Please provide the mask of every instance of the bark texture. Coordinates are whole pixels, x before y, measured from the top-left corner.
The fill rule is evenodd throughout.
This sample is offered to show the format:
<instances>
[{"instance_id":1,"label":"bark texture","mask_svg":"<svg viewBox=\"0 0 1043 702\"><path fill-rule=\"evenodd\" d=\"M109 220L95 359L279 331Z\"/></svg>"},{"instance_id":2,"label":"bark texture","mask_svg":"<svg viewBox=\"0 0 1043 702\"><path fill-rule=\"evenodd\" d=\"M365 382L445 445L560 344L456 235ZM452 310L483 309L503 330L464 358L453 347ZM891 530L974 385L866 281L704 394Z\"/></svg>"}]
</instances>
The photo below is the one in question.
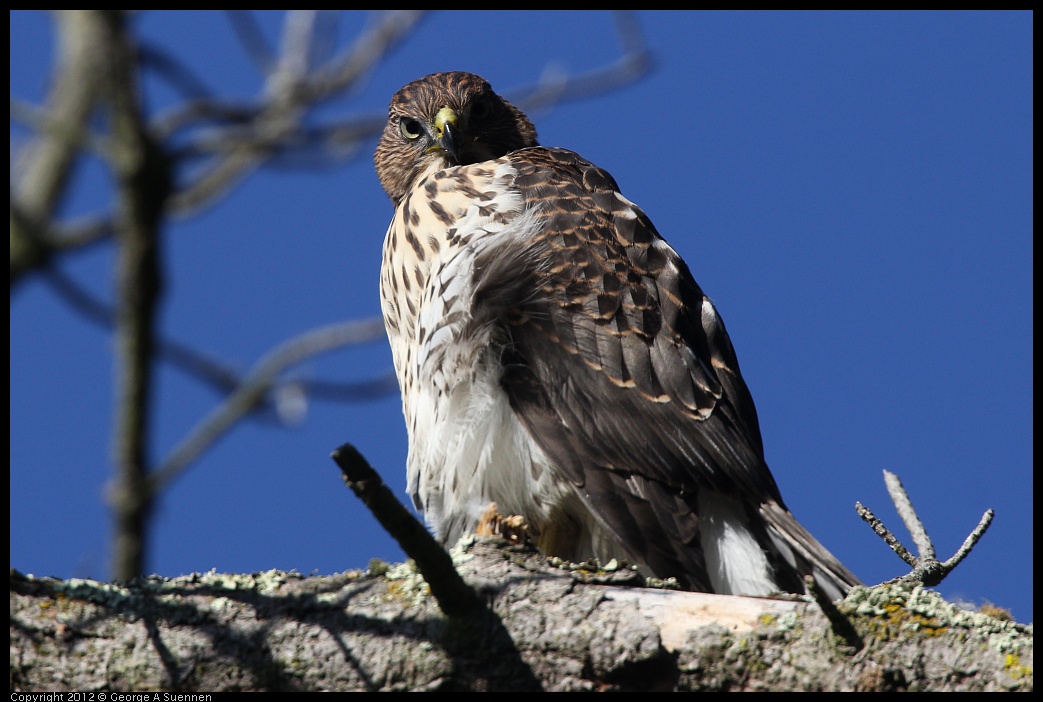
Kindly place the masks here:
<instances>
[{"instance_id":1,"label":"bark texture","mask_svg":"<svg viewBox=\"0 0 1043 702\"><path fill-rule=\"evenodd\" d=\"M459 569L489 607L463 617L447 617L439 610L426 584L410 564L374 564L369 570L317 577L274 571L249 575L199 574L172 579L154 577L121 584L39 578L11 571L11 689L40 691L411 690L952 690L1032 690L1033 627L958 609L927 589L908 585L855 589L829 620L816 605L801 601L723 596L635 587L637 573L564 569L490 538L460 545L453 553Z\"/></svg>"}]
</instances>

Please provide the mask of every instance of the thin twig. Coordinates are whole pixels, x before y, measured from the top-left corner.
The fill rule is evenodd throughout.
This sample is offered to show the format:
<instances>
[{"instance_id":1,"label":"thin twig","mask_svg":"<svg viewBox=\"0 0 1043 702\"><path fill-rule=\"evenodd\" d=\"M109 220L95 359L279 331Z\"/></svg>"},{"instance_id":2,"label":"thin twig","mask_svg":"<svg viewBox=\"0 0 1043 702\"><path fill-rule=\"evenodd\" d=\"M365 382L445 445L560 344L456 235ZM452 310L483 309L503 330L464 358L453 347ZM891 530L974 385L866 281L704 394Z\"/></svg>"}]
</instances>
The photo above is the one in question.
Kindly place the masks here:
<instances>
[{"instance_id":1,"label":"thin twig","mask_svg":"<svg viewBox=\"0 0 1043 702\"><path fill-rule=\"evenodd\" d=\"M51 251L38 233L47 230L54 214L66 193L81 146L89 134L88 124L97 98L99 81L104 74L102 44L105 34L84 10L55 11L59 53L45 112L39 122L46 125L30 148L26 166L19 170L20 176L11 183L11 288L15 286L25 273L48 262ZM11 110L14 117L18 102L12 99Z\"/></svg>"},{"instance_id":2,"label":"thin twig","mask_svg":"<svg viewBox=\"0 0 1043 702\"><path fill-rule=\"evenodd\" d=\"M138 58L142 69L153 72L187 100L212 100L212 92L206 85L201 77L197 75L175 57L161 47L142 44L138 49Z\"/></svg>"},{"instance_id":3,"label":"thin twig","mask_svg":"<svg viewBox=\"0 0 1043 702\"><path fill-rule=\"evenodd\" d=\"M254 17L249 11L241 10L226 10L231 25L248 57L254 62L262 74L267 74L276 62L276 56L273 48L267 40Z\"/></svg>"},{"instance_id":4,"label":"thin twig","mask_svg":"<svg viewBox=\"0 0 1043 702\"><path fill-rule=\"evenodd\" d=\"M308 358L384 334L381 320L363 320L332 325L308 332L286 342L262 358L223 403L206 417L170 454L149 480L149 491L155 494L177 477L205 451L232 428L245 415L252 411L263 402L284 370Z\"/></svg>"},{"instance_id":5,"label":"thin twig","mask_svg":"<svg viewBox=\"0 0 1043 702\"><path fill-rule=\"evenodd\" d=\"M204 383L222 396L232 393L246 382L243 373L214 357L178 341L157 336L155 343L156 357L195 379ZM374 378L353 382L306 379L297 379L293 381L309 398L333 401L364 401L382 397L397 390L397 379L393 372L389 371ZM51 289L73 309L91 322L110 330L115 326L115 311L58 268L52 266L42 278L50 285ZM384 338L385 334L379 318L347 322L351 325L363 323L368 333L349 336L345 346L366 343ZM266 398L259 407L264 410L271 409L271 402ZM294 343L292 338L285 343Z\"/></svg>"},{"instance_id":6,"label":"thin twig","mask_svg":"<svg viewBox=\"0 0 1043 702\"><path fill-rule=\"evenodd\" d=\"M616 61L583 74L567 75L556 73L546 73L543 79L534 85L513 90L508 93L509 99L527 112L572 101L585 99L614 90L636 81L650 70L652 63L652 55L647 45L635 14L630 11L614 11L613 13L622 54Z\"/></svg>"},{"instance_id":7,"label":"thin twig","mask_svg":"<svg viewBox=\"0 0 1043 702\"><path fill-rule=\"evenodd\" d=\"M477 652L482 665L486 664L506 671L505 680L511 681L505 687L514 691L541 691L541 681L522 657L514 639L492 607L458 573L449 555L424 527L394 496L365 458L351 444L344 444L330 455L341 469L344 481L367 506L384 528L415 563L440 608L449 618L451 625L444 640L450 656L456 651Z\"/></svg>"},{"instance_id":8,"label":"thin twig","mask_svg":"<svg viewBox=\"0 0 1043 702\"><path fill-rule=\"evenodd\" d=\"M457 572L450 556L415 517L396 499L377 473L352 444L344 444L330 455L341 469L345 482L370 510L383 527L399 544L408 557L414 560L442 611L450 617L473 617L485 607L474 591Z\"/></svg>"},{"instance_id":9,"label":"thin twig","mask_svg":"<svg viewBox=\"0 0 1043 702\"><path fill-rule=\"evenodd\" d=\"M916 567L917 560L892 533L869 509L863 506L860 502L856 502L856 513L873 528L874 532L883 539L894 552L904 561L911 566Z\"/></svg>"},{"instance_id":10,"label":"thin twig","mask_svg":"<svg viewBox=\"0 0 1043 702\"><path fill-rule=\"evenodd\" d=\"M903 486L897 475L884 469L884 476L885 484L898 513L910 534L921 558L936 558L936 551Z\"/></svg>"},{"instance_id":11,"label":"thin twig","mask_svg":"<svg viewBox=\"0 0 1043 702\"><path fill-rule=\"evenodd\" d=\"M991 523L995 513L993 509L988 509L984 514L979 523L971 533L965 540L954 556L942 563L948 573L954 568L968 555L972 549L987 530Z\"/></svg>"},{"instance_id":12,"label":"thin twig","mask_svg":"<svg viewBox=\"0 0 1043 702\"><path fill-rule=\"evenodd\" d=\"M381 12L376 24L365 32L347 53L310 72L300 75L299 43L291 38L284 41L283 54L275 58L269 67L263 102L249 128L236 127L237 146L229 151L227 139L208 137L210 143L223 144L214 162L201 169L196 176L172 201L172 208L182 215L207 204L233 186L274 154L283 151L287 140L293 141L304 127L304 121L312 109L332 96L341 94L375 67L391 47L410 33L423 13L411 11ZM302 23L297 14L290 12L285 21L284 37L295 37L302 33L308 33L308 22L302 30L296 26ZM285 61L293 70L279 70ZM195 143L193 147L197 153L203 150Z\"/></svg>"},{"instance_id":13,"label":"thin twig","mask_svg":"<svg viewBox=\"0 0 1043 702\"><path fill-rule=\"evenodd\" d=\"M288 10L284 19L279 57L269 76L266 88L270 95L293 100L296 86L306 79L310 68L310 56L318 19L318 10Z\"/></svg>"},{"instance_id":14,"label":"thin twig","mask_svg":"<svg viewBox=\"0 0 1043 702\"><path fill-rule=\"evenodd\" d=\"M378 65L381 60L397 45L412 34L413 30L425 15L426 11L414 10L396 10L374 13L375 19L370 27L347 49L317 68L308 75L307 80L295 87L300 99L315 103L340 94L345 90L357 84Z\"/></svg>"},{"instance_id":15,"label":"thin twig","mask_svg":"<svg viewBox=\"0 0 1043 702\"><path fill-rule=\"evenodd\" d=\"M920 557L914 557L868 508L856 502L856 511L873 529L912 569L908 574L892 579L887 583L902 582L920 582L928 586L938 585L967 556L991 523L994 513L991 509L986 511L976 528L969 535L955 555L943 563L937 560L933 546L900 481L896 475L884 470L886 483L898 510L914 538L920 553Z\"/></svg>"}]
</instances>

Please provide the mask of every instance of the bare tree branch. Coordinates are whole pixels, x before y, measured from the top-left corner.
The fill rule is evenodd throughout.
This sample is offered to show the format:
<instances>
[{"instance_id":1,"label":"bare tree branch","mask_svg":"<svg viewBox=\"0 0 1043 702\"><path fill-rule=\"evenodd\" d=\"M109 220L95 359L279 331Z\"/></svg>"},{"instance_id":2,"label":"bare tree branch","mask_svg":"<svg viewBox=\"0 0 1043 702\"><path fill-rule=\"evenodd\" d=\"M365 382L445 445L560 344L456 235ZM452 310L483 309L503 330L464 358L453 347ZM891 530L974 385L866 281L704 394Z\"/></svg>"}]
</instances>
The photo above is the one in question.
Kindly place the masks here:
<instances>
[{"instance_id":1,"label":"bare tree branch","mask_svg":"<svg viewBox=\"0 0 1043 702\"><path fill-rule=\"evenodd\" d=\"M332 452L331 456L341 469L345 483L362 500L382 526L399 544L408 556L414 560L442 611L450 617L473 617L483 606L473 589L463 581L453 564L451 556L431 535L427 530L391 493L378 474L353 445L345 444Z\"/></svg>"},{"instance_id":2,"label":"bare tree branch","mask_svg":"<svg viewBox=\"0 0 1043 702\"><path fill-rule=\"evenodd\" d=\"M935 549L907 494L898 476L890 471L884 470L884 479L890 496L899 514L911 536L921 558L936 558Z\"/></svg>"},{"instance_id":3,"label":"bare tree branch","mask_svg":"<svg viewBox=\"0 0 1043 702\"><path fill-rule=\"evenodd\" d=\"M909 565L915 567L916 563L916 557L911 554L904 546L873 512L863 506L860 502L856 502L856 512L874 531L899 557Z\"/></svg>"},{"instance_id":4,"label":"bare tree branch","mask_svg":"<svg viewBox=\"0 0 1043 702\"><path fill-rule=\"evenodd\" d=\"M143 44L138 47L138 56L142 69L151 71L184 96L187 100L208 100L212 99L212 93L200 77L186 68L184 64L168 53L160 48ZM155 124L153 128L155 133Z\"/></svg>"},{"instance_id":5,"label":"bare tree branch","mask_svg":"<svg viewBox=\"0 0 1043 702\"><path fill-rule=\"evenodd\" d=\"M268 74L277 59L272 46L270 46L250 11L240 10L228 10L226 12L232 27L239 39L246 53L257 66L262 74Z\"/></svg>"},{"instance_id":6,"label":"bare tree branch","mask_svg":"<svg viewBox=\"0 0 1043 702\"><path fill-rule=\"evenodd\" d=\"M869 509L856 501L856 511L891 548L903 560L914 569L909 573L884 583L908 582L919 582L929 586L938 585L969 553L991 523L994 513L991 509L987 510L976 527L953 556L944 562L940 562L936 559L934 548L905 490L897 476L885 470L885 481L896 507L913 536L920 553L919 557L913 556Z\"/></svg>"},{"instance_id":7,"label":"bare tree branch","mask_svg":"<svg viewBox=\"0 0 1043 702\"><path fill-rule=\"evenodd\" d=\"M331 97L339 95L362 79L393 46L409 35L424 13L411 11L381 12L373 24L354 44L339 55L312 69L309 58L314 55L317 15L289 13L284 26L282 51L275 55L248 13L236 12L229 15L239 37L268 76L263 97L256 106L203 96L209 93L202 81L170 56L157 49L143 48L138 52L145 64L194 99L153 121L152 131L160 139L191 128L196 132L168 152L179 164L199 162L168 202L170 214L185 216L207 205L263 164L290 159L312 168L318 159L345 159L354 157L366 141L378 134L384 123L383 113L353 117L320 126L306 123L312 109ZM650 67L650 55L633 14L615 13L620 43L624 52L619 61L584 75L548 77L535 86L514 91L525 106L540 107L611 91L643 75ZM18 230L12 213L12 232Z\"/></svg>"},{"instance_id":8,"label":"bare tree branch","mask_svg":"<svg viewBox=\"0 0 1043 702\"><path fill-rule=\"evenodd\" d=\"M157 335L155 346L157 357L189 376L208 385L222 397L233 392L245 382L243 374L231 365L181 342ZM309 379L297 379L293 382L307 397L338 402L371 400L397 391L397 378L391 371L367 380L352 382ZM93 323L110 330L115 327L116 312L55 266L45 273L44 279L54 292L74 310ZM379 335L348 340L347 346L384 338L381 326ZM274 410L275 403L269 395L257 408L263 411ZM377 327L375 320L361 320Z\"/></svg>"},{"instance_id":9,"label":"bare tree branch","mask_svg":"<svg viewBox=\"0 0 1043 702\"><path fill-rule=\"evenodd\" d=\"M10 571L10 685L12 692L104 690L203 693L225 690L401 691L405 690L692 691L1032 691L1034 644L1032 627L960 609L923 587L908 584L854 589L836 608L854 636L868 643L857 655L838 641L817 608L805 602L588 584L560 571L533 576L535 555L504 549L489 538L472 543L457 566L466 584L479 591L491 614L487 628L467 627L445 617L412 568L402 565L316 577L276 571L250 574L201 573L170 579L154 577L121 584L33 577Z\"/></svg>"},{"instance_id":10,"label":"bare tree branch","mask_svg":"<svg viewBox=\"0 0 1043 702\"><path fill-rule=\"evenodd\" d=\"M307 358L348 345L384 337L383 321L377 319L362 321L352 321L321 328L301 335L283 344L262 358L228 398L196 427L194 431L174 449L150 478L148 487L149 493L154 495L177 477L208 448L227 432L244 416L252 411L264 400L283 371Z\"/></svg>"},{"instance_id":11,"label":"bare tree branch","mask_svg":"<svg viewBox=\"0 0 1043 702\"><path fill-rule=\"evenodd\" d=\"M169 140L181 131L197 127L206 134L219 131L216 129L206 130L200 127L200 123L208 127L220 127L230 125L244 125L256 118L258 111L256 106L224 99L208 98L189 101L155 117L153 121L153 129L156 134ZM201 138L196 138L204 143L201 149L198 144L178 145L172 146L171 156L180 162L209 155L212 151L218 150L221 140L215 138L208 142Z\"/></svg>"},{"instance_id":12,"label":"bare tree branch","mask_svg":"<svg viewBox=\"0 0 1043 702\"><path fill-rule=\"evenodd\" d=\"M116 230L118 243L117 283L119 301L116 319L117 357L117 418L115 424L116 485L111 494L116 523L113 572L117 578L128 579L145 572L147 523L154 500L147 487L153 365L156 315L162 289L160 237L165 203L172 189L171 165L148 131L145 117L141 110L137 76L137 58L123 11L95 11L85 16L84 22L100 24L106 65L102 84L111 125L111 165L117 181L118 217Z\"/></svg>"},{"instance_id":13,"label":"bare tree branch","mask_svg":"<svg viewBox=\"0 0 1043 702\"><path fill-rule=\"evenodd\" d=\"M565 102L585 99L612 91L637 80L650 70L652 58L635 15L632 11L613 11L618 37L623 53L617 61L584 74L568 75L553 73L546 74L536 85L517 89L510 92L512 102L516 103L526 112Z\"/></svg>"},{"instance_id":14,"label":"bare tree branch","mask_svg":"<svg viewBox=\"0 0 1043 702\"><path fill-rule=\"evenodd\" d=\"M356 84L375 68L391 49L409 36L426 13L422 11L386 11L376 15L372 26L349 48L309 74L307 80L294 87L300 101L319 102L339 94Z\"/></svg>"},{"instance_id":15,"label":"bare tree branch","mask_svg":"<svg viewBox=\"0 0 1043 702\"><path fill-rule=\"evenodd\" d=\"M199 176L174 198L172 206L180 215L203 206L222 193L259 165L275 151L275 147L296 134L302 127L309 110L325 99L344 90L371 70L390 48L409 33L422 14L417 12L400 11L381 14L375 26L365 32L351 49L325 66L302 76L276 69L270 75L265 87L265 99L249 129L237 128L210 139L211 143L223 142L217 159L201 172ZM295 34L288 24L301 21L290 15L283 36ZM295 66L300 63L300 59L278 58L276 67L284 60ZM290 41L291 51L295 51L296 41ZM235 146L230 150L225 147L229 142Z\"/></svg>"},{"instance_id":16,"label":"bare tree branch","mask_svg":"<svg viewBox=\"0 0 1043 702\"><path fill-rule=\"evenodd\" d=\"M988 509L983 515L978 524L967 537L954 555L941 564L941 569L944 574L940 577L944 577L950 572L967 556L989 527L995 514L994 510Z\"/></svg>"},{"instance_id":17,"label":"bare tree branch","mask_svg":"<svg viewBox=\"0 0 1043 702\"><path fill-rule=\"evenodd\" d=\"M297 87L306 79L311 67L311 49L314 39L319 11L315 10L289 10L286 14L278 59L269 75L267 90L273 97L291 96Z\"/></svg>"},{"instance_id":18,"label":"bare tree branch","mask_svg":"<svg viewBox=\"0 0 1043 702\"><path fill-rule=\"evenodd\" d=\"M41 131L31 150L21 177L12 182L12 210L10 220L11 286L12 290L26 272L47 262L51 252L39 233L47 230L57 206L65 192L96 97L98 79L104 74L101 70L103 33L96 23L85 21L87 11L56 11L54 15L57 32L57 59L46 111L49 128Z\"/></svg>"}]
</instances>

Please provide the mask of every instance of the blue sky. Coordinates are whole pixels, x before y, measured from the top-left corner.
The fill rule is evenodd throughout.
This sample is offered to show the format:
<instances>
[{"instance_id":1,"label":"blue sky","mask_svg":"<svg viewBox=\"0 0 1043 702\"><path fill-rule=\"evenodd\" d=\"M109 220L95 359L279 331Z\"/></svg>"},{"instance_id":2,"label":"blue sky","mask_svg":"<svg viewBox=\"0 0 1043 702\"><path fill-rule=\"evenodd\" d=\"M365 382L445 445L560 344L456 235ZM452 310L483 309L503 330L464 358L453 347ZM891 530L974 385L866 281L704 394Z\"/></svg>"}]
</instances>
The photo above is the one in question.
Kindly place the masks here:
<instances>
[{"instance_id":1,"label":"blue sky","mask_svg":"<svg viewBox=\"0 0 1043 702\"><path fill-rule=\"evenodd\" d=\"M544 144L571 148L609 171L685 259L725 319L758 409L769 464L795 516L868 584L900 575L905 567L854 514L859 500L905 537L882 481L883 468L900 474L943 559L955 550L988 507L997 511L993 527L964 564L937 589L950 598L1009 607L1020 621L1032 620L1032 22L1028 13L641 13L638 17L656 62L646 78L612 93L531 114ZM276 344L318 326L377 315L381 240L393 212L373 172L370 143L356 160L318 171L274 169L253 174L214 209L170 224L165 233L167 292L162 309L162 333L247 369ZM340 480L328 453L345 441L355 443L404 501L406 436L397 393L356 405L309 402L307 420L293 428L257 421L240 425L179 479L159 501L149 570L169 576L201 570L335 572L404 556ZM39 279L27 279L11 297L11 567L41 575L107 578L110 526L104 495L111 470L114 370L110 335L69 310ZM323 118L382 114L396 88L431 71L467 70L482 74L502 93L531 83L545 73L590 71L618 57L611 16L604 12L516 13L432 13L350 96L323 109ZM246 99L258 94L263 79L241 50L223 13L155 11L136 18L139 35L184 59L213 91ZM153 460L159 461L216 406L214 391L164 366L156 397ZM43 98L53 55L50 21L44 13L11 12L12 94L37 103ZM385 340L379 340L307 362L295 371L303 377L357 381L388 372L392 360ZM61 261L61 270L98 295L111 300L113 248L104 244ZM81 169L65 215L95 212L108 203L106 175L94 164ZM343 46L360 33L367 16L345 12L338 41ZM169 106L170 91L149 83L150 108ZM282 15L260 12L259 19L273 41Z\"/></svg>"}]
</instances>

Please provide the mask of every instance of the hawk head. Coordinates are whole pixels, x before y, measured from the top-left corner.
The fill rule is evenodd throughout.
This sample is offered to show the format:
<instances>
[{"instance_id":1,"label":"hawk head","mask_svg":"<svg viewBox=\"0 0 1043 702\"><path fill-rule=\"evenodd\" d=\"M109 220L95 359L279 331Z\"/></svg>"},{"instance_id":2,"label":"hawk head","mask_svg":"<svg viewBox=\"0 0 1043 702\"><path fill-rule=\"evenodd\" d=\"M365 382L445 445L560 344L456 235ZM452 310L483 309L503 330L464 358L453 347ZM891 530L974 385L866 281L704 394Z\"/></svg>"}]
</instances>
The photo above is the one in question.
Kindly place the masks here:
<instances>
[{"instance_id":1,"label":"hawk head","mask_svg":"<svg viewBox=\"0 0 1043 702\"><path fill-rule=\"evenodd\" d=\"M432 74L407 84L394 95L389 108L389 115L374 157L377 174L385 191L396 205L419 177L426 173L450 166L471 164L501 157L514 150L538 145L535 128L520 110L495 93L487 81L476 75L462 71Z\"/></svg>"}]
</instances>

